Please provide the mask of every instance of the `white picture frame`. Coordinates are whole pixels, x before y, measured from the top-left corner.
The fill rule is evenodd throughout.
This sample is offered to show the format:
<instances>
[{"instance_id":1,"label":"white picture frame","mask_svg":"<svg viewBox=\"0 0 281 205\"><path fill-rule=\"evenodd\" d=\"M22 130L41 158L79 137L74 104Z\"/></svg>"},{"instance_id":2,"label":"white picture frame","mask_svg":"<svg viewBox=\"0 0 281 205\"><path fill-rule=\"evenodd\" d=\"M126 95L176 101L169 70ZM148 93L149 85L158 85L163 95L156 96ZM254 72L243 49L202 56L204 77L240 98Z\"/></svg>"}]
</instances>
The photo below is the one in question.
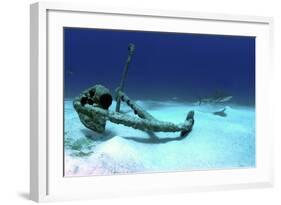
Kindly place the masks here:
<instances>
[{"instance_id":1,"label":"white picture frame","mask_svg":"<svg viewBox=\"0 0 281 205\"><path fill-rule=\"evenodd\" d=\"M267 110L270 98L269 94L272 71L273 19L269 17L248 16L178 11L164 11L117 8L98 8L94 5L89 4L57 3L40 2L31 5L30 20L30 75L31 79L30 88L30 115L31 119L30 150L30 198L38 202L45 201L83 199L91 199L101 197L128 196L130 195L167 193L245 188L273 187L273 142L272 123L270 123L270 114ZM257 164L255 168L243 169L182 172L108 176L84 177L75 177L67 178L63 177L63 152L62 114L57 106L62 105L62 37L61 33L64 26L85 27L94 27L145 30L170 31L214 34L243 35L253 35L257 37L256 58L256 108L257 116L256 123L257 131L256 158Z\"/></svg>"}]
</instances>

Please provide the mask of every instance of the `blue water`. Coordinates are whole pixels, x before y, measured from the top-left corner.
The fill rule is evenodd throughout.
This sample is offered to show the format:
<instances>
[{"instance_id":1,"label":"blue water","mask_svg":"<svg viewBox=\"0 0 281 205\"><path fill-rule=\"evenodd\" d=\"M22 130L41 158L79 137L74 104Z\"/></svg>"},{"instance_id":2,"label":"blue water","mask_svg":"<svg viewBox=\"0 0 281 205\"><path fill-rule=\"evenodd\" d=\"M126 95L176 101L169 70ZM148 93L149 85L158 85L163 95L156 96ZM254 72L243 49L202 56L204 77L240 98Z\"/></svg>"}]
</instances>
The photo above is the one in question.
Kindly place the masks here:
<instances>
[{"instance_id":1,"label":"blue water","mask_svg":"<svg viewBox=\"0 0 281 205\"><path fill-rule=\"evenodd\" d=\"M125 83L125 90L133 99L166 100L176 97L182 100L196 100L200 97L207 96L217 91L223 92L234 96L233 102L248 105L254 105L255 99L255 37L212 35L189 34L154 32L109 30L93 29L64 28L64 60L66 97L73 97L79 94L83 90L95 84L101 83L112 91L119 85L122 72L128 53L127 47L129 43L134 43L136 48L129 70L128 77Z\"/></svg>"},{"instance_id":2,"label":"blue water","mask_svg":"<svg viewBox=\"0 0 281 205\"><path fill-rule=\"evenodd\" d=\"M65 176L82 176L153 172L180 171L243 168L255 167L255 37L171 33L71 28L64 28L64 134L65 156ZM72 105L72 100L84 90L96 84L101 84L110 89L114 96L114 90L119 84L128 53L128 43L132 43L136 46L125 83L124 91L141 106L159 120L177 123L182 123L188 111L195 110L195 122L192 132L185 138L179 141L173 139L180 134L159 132L154 134L160 139L155 143L151 143L149 135L145 132L112 123L107 121L105 132L100 134L88 129L81 123L77 114ZM228 96L232 96L231 100L221 103L208 103L198 104L198 99L211 96L215 93L222 93ZM134 116L134 112L122 103L121 110L130 115ZM222 117L212 114L226 107L226 116ZM114 100L109 110L114 111L116 104Z\"/></svg>"}]
</instances>

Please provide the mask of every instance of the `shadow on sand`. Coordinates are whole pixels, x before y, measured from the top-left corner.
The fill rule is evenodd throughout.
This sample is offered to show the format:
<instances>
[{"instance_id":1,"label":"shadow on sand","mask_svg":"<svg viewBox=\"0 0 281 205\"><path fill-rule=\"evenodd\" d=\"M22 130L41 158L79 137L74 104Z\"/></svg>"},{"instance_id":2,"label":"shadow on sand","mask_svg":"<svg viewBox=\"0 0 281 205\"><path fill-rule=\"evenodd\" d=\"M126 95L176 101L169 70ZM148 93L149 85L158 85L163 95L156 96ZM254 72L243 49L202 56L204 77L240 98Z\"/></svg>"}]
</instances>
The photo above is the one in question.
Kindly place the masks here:
<instances>
[{"instance_id":1,"label":"shadow on sand","mask_svg":"<svg viewBox=\"0 0 281 205\"><path fill-rule=\"evenodd\" d=\"M131 140L136 142L148 144L158 144L167 143L173 141L179 141L185 139L188 135L190 131L189 132L182 136L165 138L160 138L153 132L147 132L149 138L131 137L119 136L127 140ZM103 142L107 141L111 139L117 135L116 133L109 130L106 130L104 133L100 134L87 129L82 129L81 131L83 132L84 136L88 138L97 142Z\"/></svg>"},{"instance_id":2,"label":"shadow on sand","mask_svg":"<svg viewBox=\"0 0 281 205\"><path fill-rule=\"evenodd\" d=\"M185 135L172 138L160 138L155 135L155 133L151 132L147 132L149 136L149 138L145 138L131 137L122 137L125 139L132 140L136 142L150 144L158 144L167 143L173 141L178 141L182 140L187 137L189 133L188 133Z\"/></svg>"},{"instance_id":3,"label":"shadow on sand","mask_svg":"<svg viewBox=\"0 0 281 205\"><path fill-rule=\"evenodd\" d=\"M81 130L85 137L86 137L95 141L100 142L106 141L112 139L115 135L116 137L116 133L109 130L107 130L103 133L102 134L95 132L92 131L87 129L81 129Z\"/></svg>"}]
</instances>

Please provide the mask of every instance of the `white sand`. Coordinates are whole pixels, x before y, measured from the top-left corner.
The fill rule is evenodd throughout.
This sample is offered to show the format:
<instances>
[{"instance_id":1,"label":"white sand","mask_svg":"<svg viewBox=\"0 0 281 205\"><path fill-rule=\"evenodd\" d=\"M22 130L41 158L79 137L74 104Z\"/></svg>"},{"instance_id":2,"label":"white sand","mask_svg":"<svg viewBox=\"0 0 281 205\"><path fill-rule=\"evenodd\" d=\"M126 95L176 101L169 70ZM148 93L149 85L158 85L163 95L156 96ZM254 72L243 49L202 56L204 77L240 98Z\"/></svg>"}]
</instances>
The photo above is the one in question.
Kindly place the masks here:
<instances>
[{"instance_id":1,"label":"white sand","mask_svg":"<svg viewBox=\"0 0 281 205\"><path fill-rule=\"evenodd\" d=\"M226 110L227 117L222 117L211 114L215 111L218 111L222 107L208 106L204 105L198 106L185 104L173 101L168 102L138 101L138 103L158 119L182 124L189 110L195 110L195 122L193 130L185 139L178 141L168 140L165 144L166 139L178 137L180 133L155 133L157 137L163 139L163 143L150 143L148 133L123 126L107 122L105 134L98 134L84 127L80 121L77 114L73 108L71 101L65 101L65 176L72 176L105 175L119 173L154 172L179 171L209 169L225 169L247 167L251 167L255 166L255 113L254 108L237 106L228 106ZM132 114L126 105L122 105L121 109L129 114ZM114 109L115 103L110 108ZM128 137L136 139L137 140L128 139ZM139 138L142 142L137 141Z\"/></svg>"}]
</instances>

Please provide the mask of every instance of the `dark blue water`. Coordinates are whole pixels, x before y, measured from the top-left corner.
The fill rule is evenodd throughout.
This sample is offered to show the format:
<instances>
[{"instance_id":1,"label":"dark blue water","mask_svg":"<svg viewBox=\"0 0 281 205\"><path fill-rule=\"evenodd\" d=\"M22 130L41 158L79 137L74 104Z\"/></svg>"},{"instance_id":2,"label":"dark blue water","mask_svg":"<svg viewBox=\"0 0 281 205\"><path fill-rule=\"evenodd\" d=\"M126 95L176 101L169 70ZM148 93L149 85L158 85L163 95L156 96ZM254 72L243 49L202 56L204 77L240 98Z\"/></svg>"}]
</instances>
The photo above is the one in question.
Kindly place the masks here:
<instances>
[{"instance_id":1,"label":"dark blue water","mask_svg":"<svg viewBox=\"0 0 281 205\"><path fill-rule=\"evenodd\" d=\"M119 85L124 66L128 53L128 44L133 43L136 47L125 84L125 91L132 99L166 100L170 100L175 97L179 100L192 102L197 100L199 96L202 97L207 96L219 91L233 96L232 102L247 105L254 105L255 99L255 37L191 34L133 31L110 30L94 29L64 28L64 68L65 98L73 98L85 89L95 84L102 84L108 88L114 93L114 89Z\"/></svg>"}]
</instances>

